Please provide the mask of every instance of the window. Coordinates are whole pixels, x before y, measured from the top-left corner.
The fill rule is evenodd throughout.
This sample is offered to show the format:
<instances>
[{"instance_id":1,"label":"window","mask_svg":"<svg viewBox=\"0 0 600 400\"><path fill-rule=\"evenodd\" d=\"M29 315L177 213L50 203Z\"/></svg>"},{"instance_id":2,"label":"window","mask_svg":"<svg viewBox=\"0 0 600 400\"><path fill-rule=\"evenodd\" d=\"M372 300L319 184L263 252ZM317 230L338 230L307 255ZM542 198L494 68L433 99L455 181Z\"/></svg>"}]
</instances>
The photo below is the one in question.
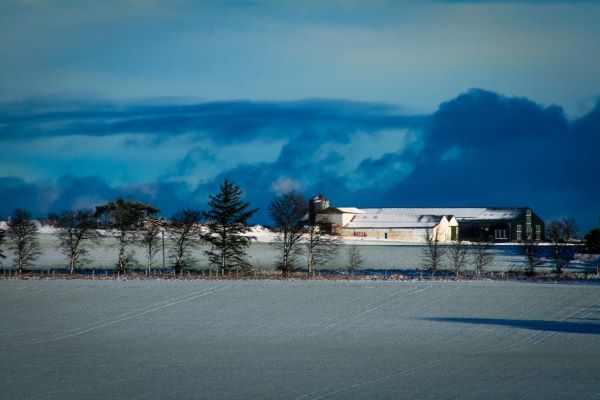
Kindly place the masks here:
<instances>
[{"instance_id":1,"label":"window","mask_svg":"<svg viewBox=\"0 0 600 400\"><path fill-rule=\"evenodd\" d=\"M520 225L516 225L516 239L517 241L521 241L522 239L522 225L518 224Z\"/></svg>"},{"instance_id":2,"label":"window","mask_svg":"<svg viewBox=\"0 0 600 400\"><path fill-rule=\"evenodd\" d=\"M508 234L508 230L506 229L495 229L495 239L508 239L507 232Z\"/></svg>"},{"instance_id":3,"label":"window","mask_svg":"<svg viewBox=\"0 0 600 400\"><path fill-rule=\"evenodd\" d=\"M536 236L536 240L541 240L541 225L537 225L535 226L536 230L535 228Z\"/></svg>"},{"instance_id":4,"label":"window","mask_svg":"<svg viewBox=\"0 0 600 400\"><path fill-rule=\"evenodd\" d=\"M457 240L458 235L457 234L457 228L456 226L452 226L451 228L450 226L451 231L451 235L450 239L453 241Z\"/></svg>"}]
</instances>

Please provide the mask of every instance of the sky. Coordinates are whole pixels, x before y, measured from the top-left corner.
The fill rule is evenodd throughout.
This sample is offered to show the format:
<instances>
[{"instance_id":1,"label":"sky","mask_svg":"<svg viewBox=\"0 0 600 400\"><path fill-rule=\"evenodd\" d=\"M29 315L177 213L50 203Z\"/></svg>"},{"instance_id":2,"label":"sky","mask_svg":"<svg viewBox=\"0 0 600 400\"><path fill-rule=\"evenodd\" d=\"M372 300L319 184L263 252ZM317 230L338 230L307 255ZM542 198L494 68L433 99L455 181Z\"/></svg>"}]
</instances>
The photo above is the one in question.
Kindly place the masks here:
<instances>
[{"instance_id":1,"label":"sky","mask_svg":"<svg viewBox=\"0 0 600 400\"><path fill-rule=\"evenodd\" d=\"M582 234L600 223L600 23L600 1L531 0L527 1L352 1L128 0L116 1L7 0L0 3L0 214L4 219L18 206L39 217L64 209L89 208L122 197L154 203L168 216L182 208L206 208L208 198L226 178L242 186L247 200L260 209L252 222L270 224L267 207L273 197L293 188L310 197L321 192L337 206L529 206L547 221L564 217L576 218Z\"/></svg>"}]
</instances>

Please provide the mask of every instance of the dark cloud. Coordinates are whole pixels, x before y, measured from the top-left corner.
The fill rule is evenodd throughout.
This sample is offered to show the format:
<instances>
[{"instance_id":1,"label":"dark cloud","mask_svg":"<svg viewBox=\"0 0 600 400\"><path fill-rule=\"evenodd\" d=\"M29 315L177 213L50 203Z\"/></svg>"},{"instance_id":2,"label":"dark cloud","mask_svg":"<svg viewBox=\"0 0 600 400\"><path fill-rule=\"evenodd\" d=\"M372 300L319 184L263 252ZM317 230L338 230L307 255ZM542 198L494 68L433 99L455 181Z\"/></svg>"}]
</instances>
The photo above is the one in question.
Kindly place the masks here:
<instances>
[{"instance_id":1,"label":"dark cloud","mask_svg":"<svg viewBox=\"0 0 600 400\"><path fill-rule=\"evenodd\" d=\"M600 0L437 0L438 2L447 3L471 3L475 4L482 3L512 3L521 4L525 3L530 4L557 4L564 3L562 4L577 3L596 3L600 2Z\"/></svg>"},{"instance_id":2,"label":"dark cloud","mask_svg":"<svg viewBox=\"0 0 600 400\"><path fill-rule=\"evenodd\" d=\"M421 126L424 117L399 115L395 107L385 104L337 100L304 100L292 102L262 102L240 101L216 102L187 105L147 105L141 104L109 106L101 102L97 107L89 102L78 103L74 101L65 103L64 110L40 111L40 106L29 109L29 103L9 104L0 105L0 140L10 138L21 138L25 139L45 137L78 135L93 136L105 136L123 134L153 134L163 138L184 134L205 136L222 143L249 141L258 137L275 138L309 129L331 139L344 140L349 130L373 131L388 128Z\"/></svg>"},{"instance_id":3,"label":"dark cloud","mask_svg":"<svg viewBox=\"0 0 600 400\"><path fill-rule=\"evenodd\" d=\"M582 226L589 228L598 218L597 200L600 196L600 186L596 184L600 178L595 159L600 152L600 120L597 107L579 120L569 123L559 107L544 107L522 98L511 98L480 90L473 90L443 104L433 116L424 148L415 162L414 172L404 180L398 182L385 194L385 198L396 198L399 205L443 205L466 206L497 205L530 205L546 219L569 215L578 218ZM456 157L443 156L455 151Z\"/></svg>"},{"instance_id":4,"label":"dark cloud","mask_svg":"<svg viewBox=\"0 0 600 400\"><path fill-rule=\"evenodd\" d=\"M20 208L36 212L45 209L52 198L53 185L43 183L29 184L20 179L13 177L0 177L0 217L5 218L12 213L14 209Z\"/></svg>"},{"instance_id":5,"label":"dark cloud","mask_svg":"<svg viewBox=\"0 0 600 400\"><path fill-rule=\"evenodd\" d=\"M150 129L158 134L181 133L189 127L205 127L221 146L242 141L242 130L248 137L285 140L280 152L272 161L245 163L221 169L217 176L194 186L179 180L205 166L217 163L215 154L201 145L192 145L175 167L173 173L156 182L115 186L96 176L80 178L62 177L55 183L28 183L16 178L0 178L0 214L7 215L16 207L29 208L36 216L67 208L82 207L124 196L155 203L167 217L182 207L205 208L209 196L226 177L242 186L247 200L260 209L254 222L269 223L267 205L276 193L286 187L298 187L307 197L322 192L338 206L491 206L530 205L545 219L574 216L584 230L591 228L600 216L597 206L600 195L600 175L597 160L600 150L600 102L586 115L574 121L568 121L560 107L540 105L524 98L508 97L479 89L469 91L443 104L432 116L404 117L392 106L342 101L311 101L280 103L226 102L186 106L132 106L125 110L101 111L126 124L102 133L106 135L123 132L139 123L139 131ZM346 150L357 132L365 133L368 140L377 140L379 131L410 128L417 139L403 147L399 135L386 137L385 150L374 155L365 153L349 166ZM71 121L81 119L70 114L53 120L60 126L49 134L70 134ZM20 116L3 125L33 126L42 123ZM110 124L97 115L89 118L99 133ZM140 136L140 142L134 140L127 146L153 146ZM329 146L329 153L320 154L322 146ZM179 127L169 126L169 122L179 121ZM163 122L152 125L152 118Z\"/></svg>"},{"instance_id":6,"label":"dark cloud","mask_svg":"<svg viewBox=\"0 0 600 400\"><path fill-rule=\"evenodd\" d=\"M527 145L545 140L553 140L564 135L569 126L562 109L556 106L544 107L524 98L508 98L495 93L479 89L474 89L441 105L434 115L429 131L428 143L426 149L433 151L439 156L439 152L447 151L452 145L467 148L487 147L491 144L502 147L515 145L519 143Z\"/></svg>"}]
</instances>

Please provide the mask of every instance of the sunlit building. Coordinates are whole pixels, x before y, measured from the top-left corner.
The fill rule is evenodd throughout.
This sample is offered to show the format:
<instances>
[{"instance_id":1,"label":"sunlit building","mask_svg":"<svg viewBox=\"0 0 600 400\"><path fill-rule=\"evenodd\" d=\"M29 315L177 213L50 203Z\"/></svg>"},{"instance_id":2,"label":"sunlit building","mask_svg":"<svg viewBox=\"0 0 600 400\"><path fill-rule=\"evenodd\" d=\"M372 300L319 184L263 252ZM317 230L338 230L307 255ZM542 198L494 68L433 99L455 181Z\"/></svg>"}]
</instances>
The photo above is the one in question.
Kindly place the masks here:
<instances>
[{"instance_id":1,"label":"sunlit building","mask_svg":"<svg viewBox=\"0 0 600 400\"><path fill-rule=\"evenodd\" d=\"M545 230L544 221L528 207L506 207L468 208L464 207L442 208L377 208L331 207L326 199L320 195L311 200L311 220L327 232L360 238L379 239L404 242L423 242L428 234L441 242L449 242L455 240L501 242L520 242L526 240L540 241L545 239ZM318 207L312 204L318 200Z\"/></svg>"}]
</instances>

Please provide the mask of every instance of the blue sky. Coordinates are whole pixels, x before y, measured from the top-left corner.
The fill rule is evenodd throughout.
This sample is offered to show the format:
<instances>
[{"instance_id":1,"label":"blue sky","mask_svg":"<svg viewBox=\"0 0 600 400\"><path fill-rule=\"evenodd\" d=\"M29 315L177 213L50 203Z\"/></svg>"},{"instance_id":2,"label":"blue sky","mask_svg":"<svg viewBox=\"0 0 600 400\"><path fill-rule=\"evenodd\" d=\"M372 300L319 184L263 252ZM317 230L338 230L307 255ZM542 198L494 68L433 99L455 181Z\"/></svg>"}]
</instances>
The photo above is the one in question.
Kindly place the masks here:
<instances>
[{"instance_id":1,"label":"blue sky","mask_svg":"<svg viewBox=\"0 0 600 400\"><path fill-rule=\"evenodd\" d=\"M531 205L544 219L575 216L583 232L596 225L600 217L597 157L600 152L600 1L173 1L6 1L0 6L0 216L21 205L38 215L67 208L90 207L123 195L157 203L167 216L182 207L205 208L207 197L225 177L241 183L249 200L261 210L255 222L269 223L265 207L275 194L293 188L308 196L320 192L341 206Z\"/></svg>"}]
</instances>

